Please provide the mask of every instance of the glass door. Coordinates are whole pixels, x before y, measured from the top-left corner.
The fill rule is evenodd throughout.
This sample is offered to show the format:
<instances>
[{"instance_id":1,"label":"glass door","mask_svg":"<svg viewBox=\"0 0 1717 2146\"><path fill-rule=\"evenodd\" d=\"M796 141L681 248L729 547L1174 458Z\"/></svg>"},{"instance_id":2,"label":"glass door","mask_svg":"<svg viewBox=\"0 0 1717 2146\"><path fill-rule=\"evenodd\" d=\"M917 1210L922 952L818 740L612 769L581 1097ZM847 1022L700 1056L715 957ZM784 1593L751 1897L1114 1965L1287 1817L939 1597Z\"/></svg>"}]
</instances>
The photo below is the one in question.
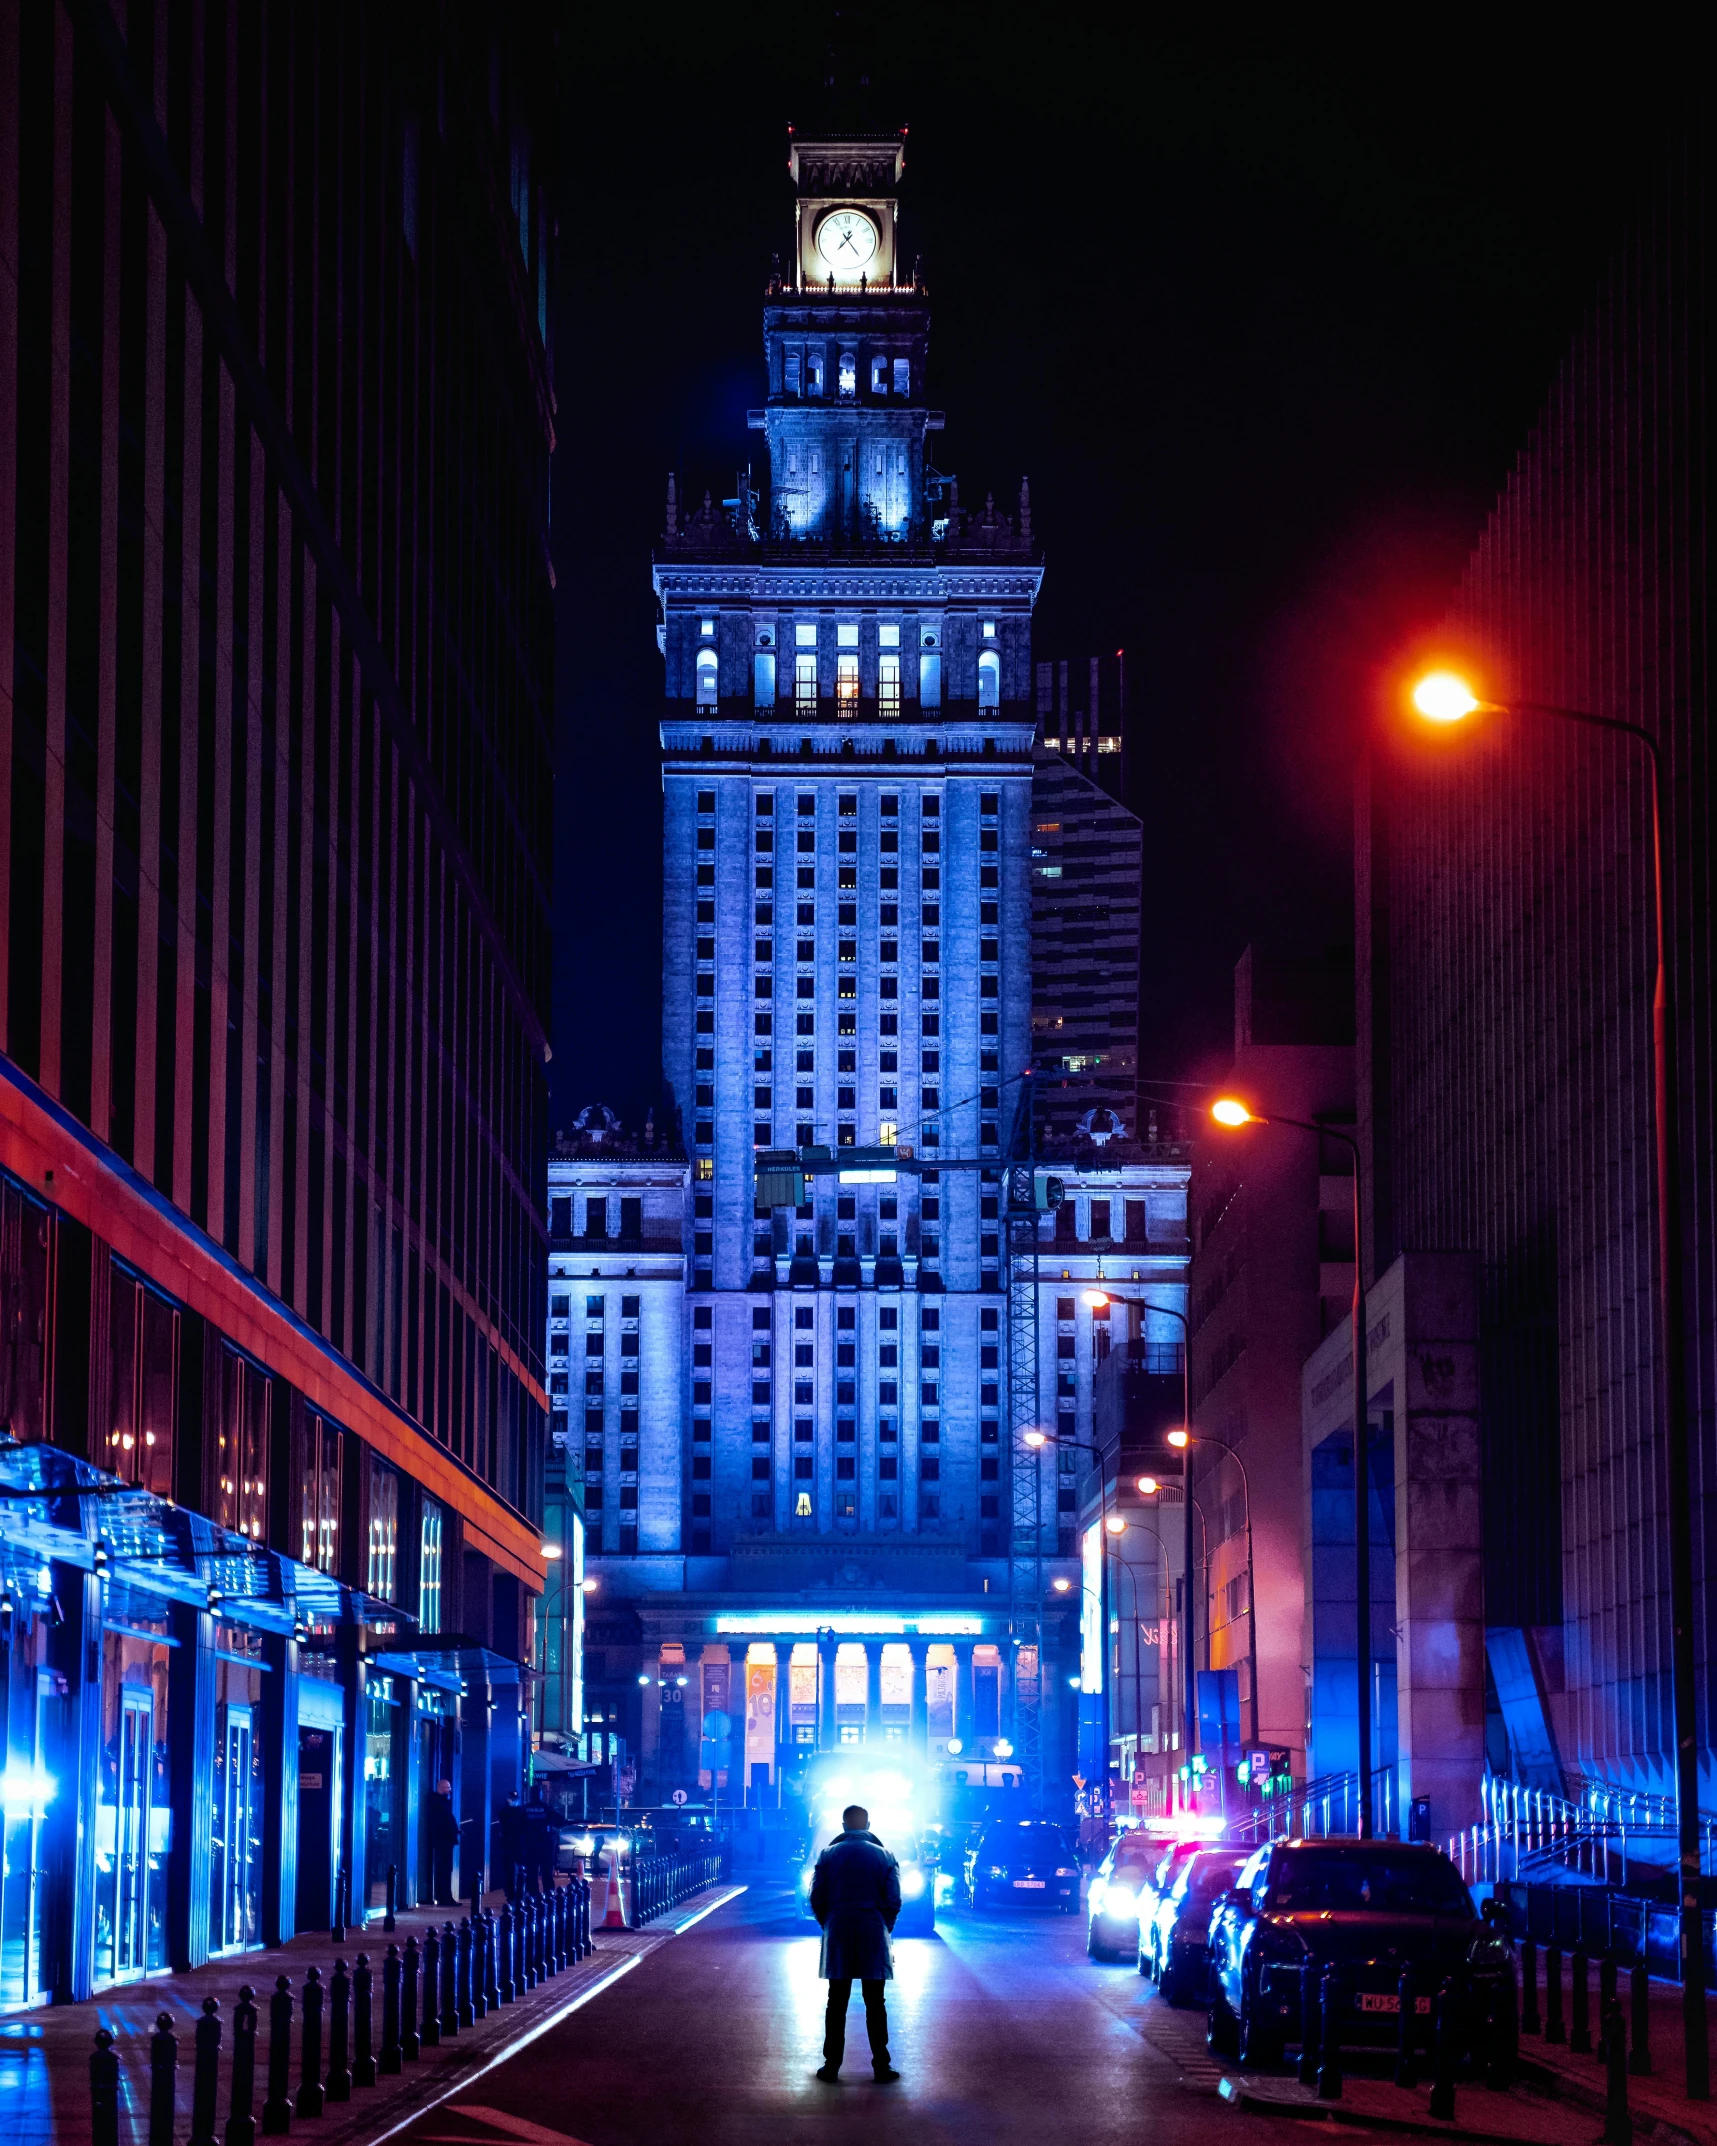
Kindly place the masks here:
<instances>
[{"instance_id":1,"label":"glass door","mask_svg":"<svg viewBox=\"0 0 1717 2146\"><path fill-rule=\"evenodd\" d=\"M119 1743L115 1843L111 1882L112 1976L116 1980L140 1977L147 1969L153 1751L153 1700L151 1691L128 1685L123 1691Z\"/></svg>"},{"instance_id":2,"label":"glass door","mask_svg":"<svg viewBox=\"0 0 1717 2146\"><path fill-rule=\"evenodd\" d=\"M215 1941L220 1950L232 1950L260 1943L256 1909L260 1894L260 1870L255 1866L259 1829L255 1823L254 1722L251 1706L228 1704L224 1709L224 1730L221 1740L221 1770L217 1778L216 1836L213 1844L215 1897L220 1903Z\"/></svg>"}]
</instances>

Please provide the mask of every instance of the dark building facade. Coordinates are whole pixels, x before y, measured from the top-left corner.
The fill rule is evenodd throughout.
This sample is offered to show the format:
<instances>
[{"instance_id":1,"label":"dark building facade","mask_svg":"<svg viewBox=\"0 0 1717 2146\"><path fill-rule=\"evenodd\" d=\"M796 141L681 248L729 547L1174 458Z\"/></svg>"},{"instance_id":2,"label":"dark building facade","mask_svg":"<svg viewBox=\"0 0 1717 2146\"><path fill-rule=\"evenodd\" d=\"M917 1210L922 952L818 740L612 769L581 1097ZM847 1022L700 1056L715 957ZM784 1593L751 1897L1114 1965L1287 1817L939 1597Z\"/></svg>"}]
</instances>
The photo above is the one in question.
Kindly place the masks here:
<instances>
[{"instance_id":1,"label":"dark building facade","mask_svg":"<svg viewBox=\"0 0 1717 2146\"><path fill-rule=\"evenodd\" d=\"M1422 740L1398 731L1365 771L1359 796L1360 1104L1375 1193L1364 1251L1372 1280L1414 1247L1475 1256L1485 1635L1492 1690L1491 1756L1531 1779L1588 1776L1673 1791L1666 1515L1670 1499L1694 1499L1702 1800L1711 1801L1711 1589L1717 1304L1710 1191L1717 1118L1709 1047L1714 1001L1709 863L1713 845L1709 678L1710 250L1701 170L1682 166L1662 184L1578 337L1472 558L1444 627L1441 651L1476 665L1483 690L1626 718L1654 735L1665 759L1667 936L1679 1017L1678 1091L1695 1481L1668 1483L1663 1461L1652 1118L1652 852L1648 764L1637 745L1554 721L1503 718Z\"/></svg>"},{"instance_id":2,"label":"dark building facade","mask_svg":"<svg viewBox=\"0 0 1717 2146\"><path fill-rule=\"evenodd\" d=\"M546 530L552 403L546 333L551 237L533 123L546 57L446 17L304 5L257 10L80 3L0 8L0 1339L0 1629L7 1781L2 2004L67 1998L326 1922L342 1870L360 1922L393 1863L408 1894L423 1881L422 1790L453 1781L465 1880L490 1860L490 1814L524 1761L521 1673L541 1567L551 650Z\"/></svg>"}]
</instances>

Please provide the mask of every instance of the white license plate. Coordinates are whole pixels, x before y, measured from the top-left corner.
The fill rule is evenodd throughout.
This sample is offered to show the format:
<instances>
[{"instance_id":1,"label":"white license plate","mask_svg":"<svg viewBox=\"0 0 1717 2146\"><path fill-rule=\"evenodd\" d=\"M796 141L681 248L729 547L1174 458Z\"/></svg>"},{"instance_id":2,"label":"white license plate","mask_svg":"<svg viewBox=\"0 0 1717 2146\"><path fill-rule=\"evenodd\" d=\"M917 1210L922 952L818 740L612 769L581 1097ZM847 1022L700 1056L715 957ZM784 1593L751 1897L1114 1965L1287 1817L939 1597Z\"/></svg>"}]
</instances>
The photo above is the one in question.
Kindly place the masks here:
<instances>
[{"instance_id":1,"label":"white license plate","mask_svg":"<svg viewBox=\"0 0 1717 2146\"><path fill-rule=\"evenodd\" d=\"M1016 1889L1045 1889L1046 1881L1028 1878L1011 1881Z\"/></svg>"},{"instance_id":2,"label":"white license plate","mask_svg":"<svg viewBox=\"0 0 1717 2146\"><path fill-rule=\"evenodd\" d=\"M1398 2015L1400 2008L1399 1994L1358 1993L1358 2007L1361 2012L1379 2014ZM1431 1998L1427 1995L1418 1995L1415 2000L1415 2013L1428 2016L1432 2008Z\"/></svg>"}]
</instances>

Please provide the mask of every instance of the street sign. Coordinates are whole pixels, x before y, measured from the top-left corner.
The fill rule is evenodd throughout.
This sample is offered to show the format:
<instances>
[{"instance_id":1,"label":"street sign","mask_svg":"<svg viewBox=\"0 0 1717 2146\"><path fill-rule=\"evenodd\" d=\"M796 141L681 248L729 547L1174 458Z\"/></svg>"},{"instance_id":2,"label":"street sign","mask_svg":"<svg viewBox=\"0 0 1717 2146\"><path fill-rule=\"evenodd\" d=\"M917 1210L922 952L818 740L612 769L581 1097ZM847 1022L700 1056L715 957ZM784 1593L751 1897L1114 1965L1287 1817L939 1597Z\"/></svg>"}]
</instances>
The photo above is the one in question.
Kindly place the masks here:
<instances>
[{"instance_id":1,"label":"street sign","mask_svg":"<svg viewBox=\"0 0 1717 2146\"><path fill-rule=\"evenodd\" d=\"M685 1805L688 1800L688 1793L683 1789L677 1789L672 1792L670 1800L676 1805Z\"/></svg>"}]
</instances>

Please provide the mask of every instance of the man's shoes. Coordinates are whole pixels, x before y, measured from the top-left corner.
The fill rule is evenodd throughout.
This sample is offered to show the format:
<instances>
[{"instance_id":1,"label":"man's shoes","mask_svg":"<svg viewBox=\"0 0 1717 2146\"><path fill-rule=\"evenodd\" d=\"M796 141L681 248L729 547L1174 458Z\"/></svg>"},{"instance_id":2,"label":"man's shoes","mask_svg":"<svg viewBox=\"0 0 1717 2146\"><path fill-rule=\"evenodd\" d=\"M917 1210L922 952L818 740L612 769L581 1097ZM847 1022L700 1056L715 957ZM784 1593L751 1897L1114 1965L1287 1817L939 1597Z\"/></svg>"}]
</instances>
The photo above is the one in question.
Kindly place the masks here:
<instances>
[{"instance_id":1,"label":"man's shoes","mask_svg":"<svg viewBox=\"0 0 1717 2146\"><path fill-rule=\"evenodd\" d=\"M826 2063L816 2071L815 2077L819 2080L826 2083L837 2083L839 2075L838 2067L832 2067Z\"/></svg>"},{"instance_id":2,"label":"man's shoes","mask_svg":"<svg viewBox=\"0 0 1717 2146\"><path fill-rule=\"evenodd\" d=\"M879 2067L872 2070L875 2083L881 2084L898 2082L901 2076L899 2072L891 2067Z\"/></svg>"}]
</instances>

